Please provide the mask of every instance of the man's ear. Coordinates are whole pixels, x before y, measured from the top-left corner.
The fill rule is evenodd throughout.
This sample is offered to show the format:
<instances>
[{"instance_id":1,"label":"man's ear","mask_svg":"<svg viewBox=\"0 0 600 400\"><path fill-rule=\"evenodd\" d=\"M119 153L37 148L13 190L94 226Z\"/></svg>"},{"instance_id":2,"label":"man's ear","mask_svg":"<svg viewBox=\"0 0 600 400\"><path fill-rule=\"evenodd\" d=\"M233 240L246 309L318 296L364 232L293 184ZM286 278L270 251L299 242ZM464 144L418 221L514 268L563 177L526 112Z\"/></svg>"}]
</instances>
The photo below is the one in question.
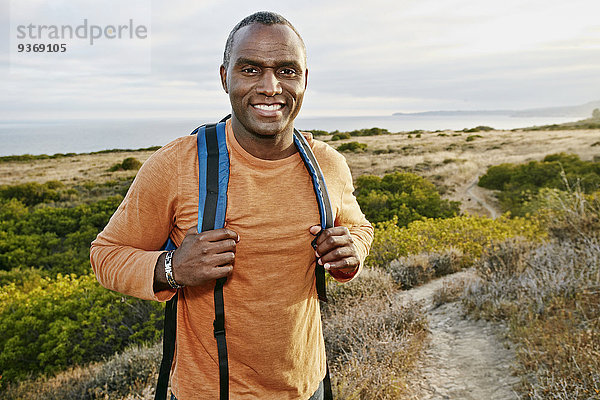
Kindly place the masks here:
<instances>
[{"instance_id":1,"label":"man's ear","mask_svg":"<svg viewBox=\"0 0 600 400\"><path fill-rule=\"evenodd\" d=\"M308 69L307 67L305 74L305 85L304 89L306 90L308 82Z\"/></svg>"},{"instance_id":2,"label":"man's ear","mask_svg":"<svg viewBox=\"0 0 600 400\"><path fill-rule=\"evenodd\" d=\"M227 82L227 71L223 64L220 67L220 74L222 86L225 92L228 93Z\"/></svg>"}]
</instances>

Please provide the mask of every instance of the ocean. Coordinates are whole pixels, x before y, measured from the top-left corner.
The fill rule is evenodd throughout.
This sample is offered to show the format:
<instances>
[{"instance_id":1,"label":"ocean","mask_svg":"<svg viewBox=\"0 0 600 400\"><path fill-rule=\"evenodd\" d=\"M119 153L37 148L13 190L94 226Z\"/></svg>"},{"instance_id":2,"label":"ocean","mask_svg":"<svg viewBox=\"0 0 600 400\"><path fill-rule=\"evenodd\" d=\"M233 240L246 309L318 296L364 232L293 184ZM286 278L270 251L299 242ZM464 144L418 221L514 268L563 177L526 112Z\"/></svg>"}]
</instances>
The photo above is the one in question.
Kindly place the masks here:
<instances>
[{"instance_id":1,"label":"ocean","mask_svg":"<svg viewBox=\"0 0 600 400\"><path fill-rule=\"evenodd\" d=\"M112 149L135 149L153 146L161 146L180 136L187 135L200 124L220 120L213 118L158 120L153 119L143 120L75 120L53 121L10 121L0 122L0 156L30 154L81 153ZM441 130L445 129L460 130L481 125L490 126L497 129L509 129L574 121L576 118L554 117L514 117L494 115L454 116L423 116L405 115L399 116L324 117L298 118L294 126L301 130L318 129L328 131L349 131L357 129L377 127L387 129L391 132L403 132L415 130Z\"/></svg>"}]
</instances>

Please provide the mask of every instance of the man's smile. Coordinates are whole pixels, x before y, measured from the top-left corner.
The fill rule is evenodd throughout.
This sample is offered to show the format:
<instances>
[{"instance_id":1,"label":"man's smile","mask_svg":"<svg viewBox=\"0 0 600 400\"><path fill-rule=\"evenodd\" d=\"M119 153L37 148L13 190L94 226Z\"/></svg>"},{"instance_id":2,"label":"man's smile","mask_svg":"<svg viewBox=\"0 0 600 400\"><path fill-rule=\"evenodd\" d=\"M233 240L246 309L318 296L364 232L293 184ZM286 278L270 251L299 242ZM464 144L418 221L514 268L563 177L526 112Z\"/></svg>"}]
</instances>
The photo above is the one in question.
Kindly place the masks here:
<instances>
[{"instance_id":1,"label":"man's smile","mask_svg":"<svg viewBox=\"0 0 600 400\"><path fill-rule=\"evenodd\" d=\"M252 107L253 107L260 110L269 111L277 111L283 108L285 104L277 103L275 104L253 104Z\"/></svg>"}]
</instances>

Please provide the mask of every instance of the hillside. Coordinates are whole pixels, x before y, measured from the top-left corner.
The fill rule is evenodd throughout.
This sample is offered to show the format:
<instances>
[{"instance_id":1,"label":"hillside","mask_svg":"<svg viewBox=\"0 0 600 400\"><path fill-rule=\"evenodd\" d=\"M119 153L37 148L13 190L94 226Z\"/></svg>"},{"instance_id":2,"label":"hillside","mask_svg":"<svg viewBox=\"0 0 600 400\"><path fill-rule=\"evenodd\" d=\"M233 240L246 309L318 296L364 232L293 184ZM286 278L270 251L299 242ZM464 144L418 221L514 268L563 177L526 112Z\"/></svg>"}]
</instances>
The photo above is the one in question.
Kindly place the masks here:
<instances>
[{"instance_id":1,"label":"hillside","mask_svg":"<svg viewBox=\"0 0 600 400\"><path fill-rule=\"evenodd\" d=\"M355 177L365 174L383 175L395 171L410 171L427 178L436 185L445 198L462 202L462 211L484 215L493 215L494 201L489 192L473 185L489 166L504 163L518 163L534 160L540 160L545 156L559 151L578 154L583 160L590 160L600 153L600 129L594 130L515 131L495 130L472 133L449 131L355 137L346 140L330 141L330 136L319 137L334 147L356 140L367 145L367 152L343 152ZM81 184L88 181L103 182L134 177L133 171L108 171L111 167L129 157L134 157L143 162L151 155L152 151L136 152L121 152L77 155L69 157L31 161L13 161L0 163L0 184L11 184L29 182L41 183L53 180L58 180L69 185Z\"/></svg>"},{"instance_id":2,"label":"hillside","mask_svg":"<svg viewBox=\"0 0 600 400\"><path fill-rule=\"evenodd\" d=\"M467 131L423 132L358 136L336 141L329 134L320 137L336 148L342 147L359 186L356 193L366 214L370 207L382 207L375 189L398 187L397 196L427 206L426 189L440 198L433 185L419 176L389 172L410 171L430 179L445 197L462 201L462 212L493 217L441 215L439 211L429 219L418 218L399 225L399 213L377 224L373 246L362 277L347 285L330 284L330 304L323 306L325 336L336 398L379 399L414 398L512 398L514 383L520 380L510 373L518 363L520 378L526 379L538 352L559 352L549 336L532 352L510 351L505 329L497 330L497 319L519 318L537 335L540 319L516 302L509 314L503 312L505 301L541 303L526 289L533 272L548 291L552 307L587 311L579 317L586 324L594 321L597 304L594 292L585 292L598 281L586 276L562 279L570 261L582 259L582 266L596 265L597 247L581 246L585 254L570 257L564 249L581 249L566 242L552 252L568 255L566 260L552 255L539 272L534 257L523 270L520 258L534 256L550 238L546 229L561 240L579 235L598 221L596 207L578 217L581 225L572 226L578 219L557 210L523 218L500 215L493 193L475 184L491 165L537 160L558 152L574 153L586 160L597 158L600 130L500 131L480 127ZM89 243L108 220L134 176L136 167L150 156L151 151L116 151L93 154L64 155L33 160L0 160L0 181L3 199L0 262L4 262L0 294L4 342L0 390L6 389L7 398L49 399L68 398L151 398L156 374L159 346L152 346L160 337L160 305L106 291L89 272ZM575 375L567 353L561 353L563 369L553 367L552 374L560 373L560 384L573 381L583 389L595 388L597 366L584 357L577 365L590 367ZM566 326L562 336L577 349L585 344L585 354L597 354L598 340L584 344L578 335L586 335L587 330ZM495 289L516 271L521 274L523 295L495 301L494 297L509 295L514 292ZM549 272L555 275L558 290L567 282L573 288L563 294L544 284ZM530 333L518 330L510 333L513 344L529 343ZM368 174L395 176L392 186L371 186L381 180ZM499 258L506 271L490 275L488 268ZM544 377L546 364L540 363L535 372ZM464 318L466 312L491 321ZM30 328L33 324L50 333L46 335ZM569 293L585 293L583 298L571 299ZM105 338L101 346L87 337ZM387 210L402 209L386 203ZM526 384L537 388L533 378ZM581 202L573 205L581 212ZM434 280L447 274L449 279Z\"/></svg>"}]
</instances>

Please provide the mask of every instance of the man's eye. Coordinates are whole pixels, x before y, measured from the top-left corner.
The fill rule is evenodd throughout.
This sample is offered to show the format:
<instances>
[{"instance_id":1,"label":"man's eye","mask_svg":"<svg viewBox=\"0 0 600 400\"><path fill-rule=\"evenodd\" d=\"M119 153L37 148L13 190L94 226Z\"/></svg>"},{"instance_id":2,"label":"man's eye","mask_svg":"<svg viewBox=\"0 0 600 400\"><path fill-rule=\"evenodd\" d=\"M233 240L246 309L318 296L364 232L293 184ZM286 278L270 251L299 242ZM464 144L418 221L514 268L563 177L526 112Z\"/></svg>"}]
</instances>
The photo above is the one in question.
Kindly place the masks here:
<instances>
[{"instance_id":1,"label":"man's eye","mask_svg":"<svg viewBox=\"0 0 600 400\"><path fill-rule=\"evenodd\" d=\"M242 72L252 74L258 72L258 70L256 68L252 67L246 67L242 69Z\"/></svg>"},{"instance_id":2,"label":"man's eye","mask_svg":"<svg viewBox=\"0 0 600 400\"><path fill-rule=\"evenodd\" d=\"M295 75L297 71L291 68L284 68L280 70L280 73L284 75Z\"/></svg>"}]
</instances>

